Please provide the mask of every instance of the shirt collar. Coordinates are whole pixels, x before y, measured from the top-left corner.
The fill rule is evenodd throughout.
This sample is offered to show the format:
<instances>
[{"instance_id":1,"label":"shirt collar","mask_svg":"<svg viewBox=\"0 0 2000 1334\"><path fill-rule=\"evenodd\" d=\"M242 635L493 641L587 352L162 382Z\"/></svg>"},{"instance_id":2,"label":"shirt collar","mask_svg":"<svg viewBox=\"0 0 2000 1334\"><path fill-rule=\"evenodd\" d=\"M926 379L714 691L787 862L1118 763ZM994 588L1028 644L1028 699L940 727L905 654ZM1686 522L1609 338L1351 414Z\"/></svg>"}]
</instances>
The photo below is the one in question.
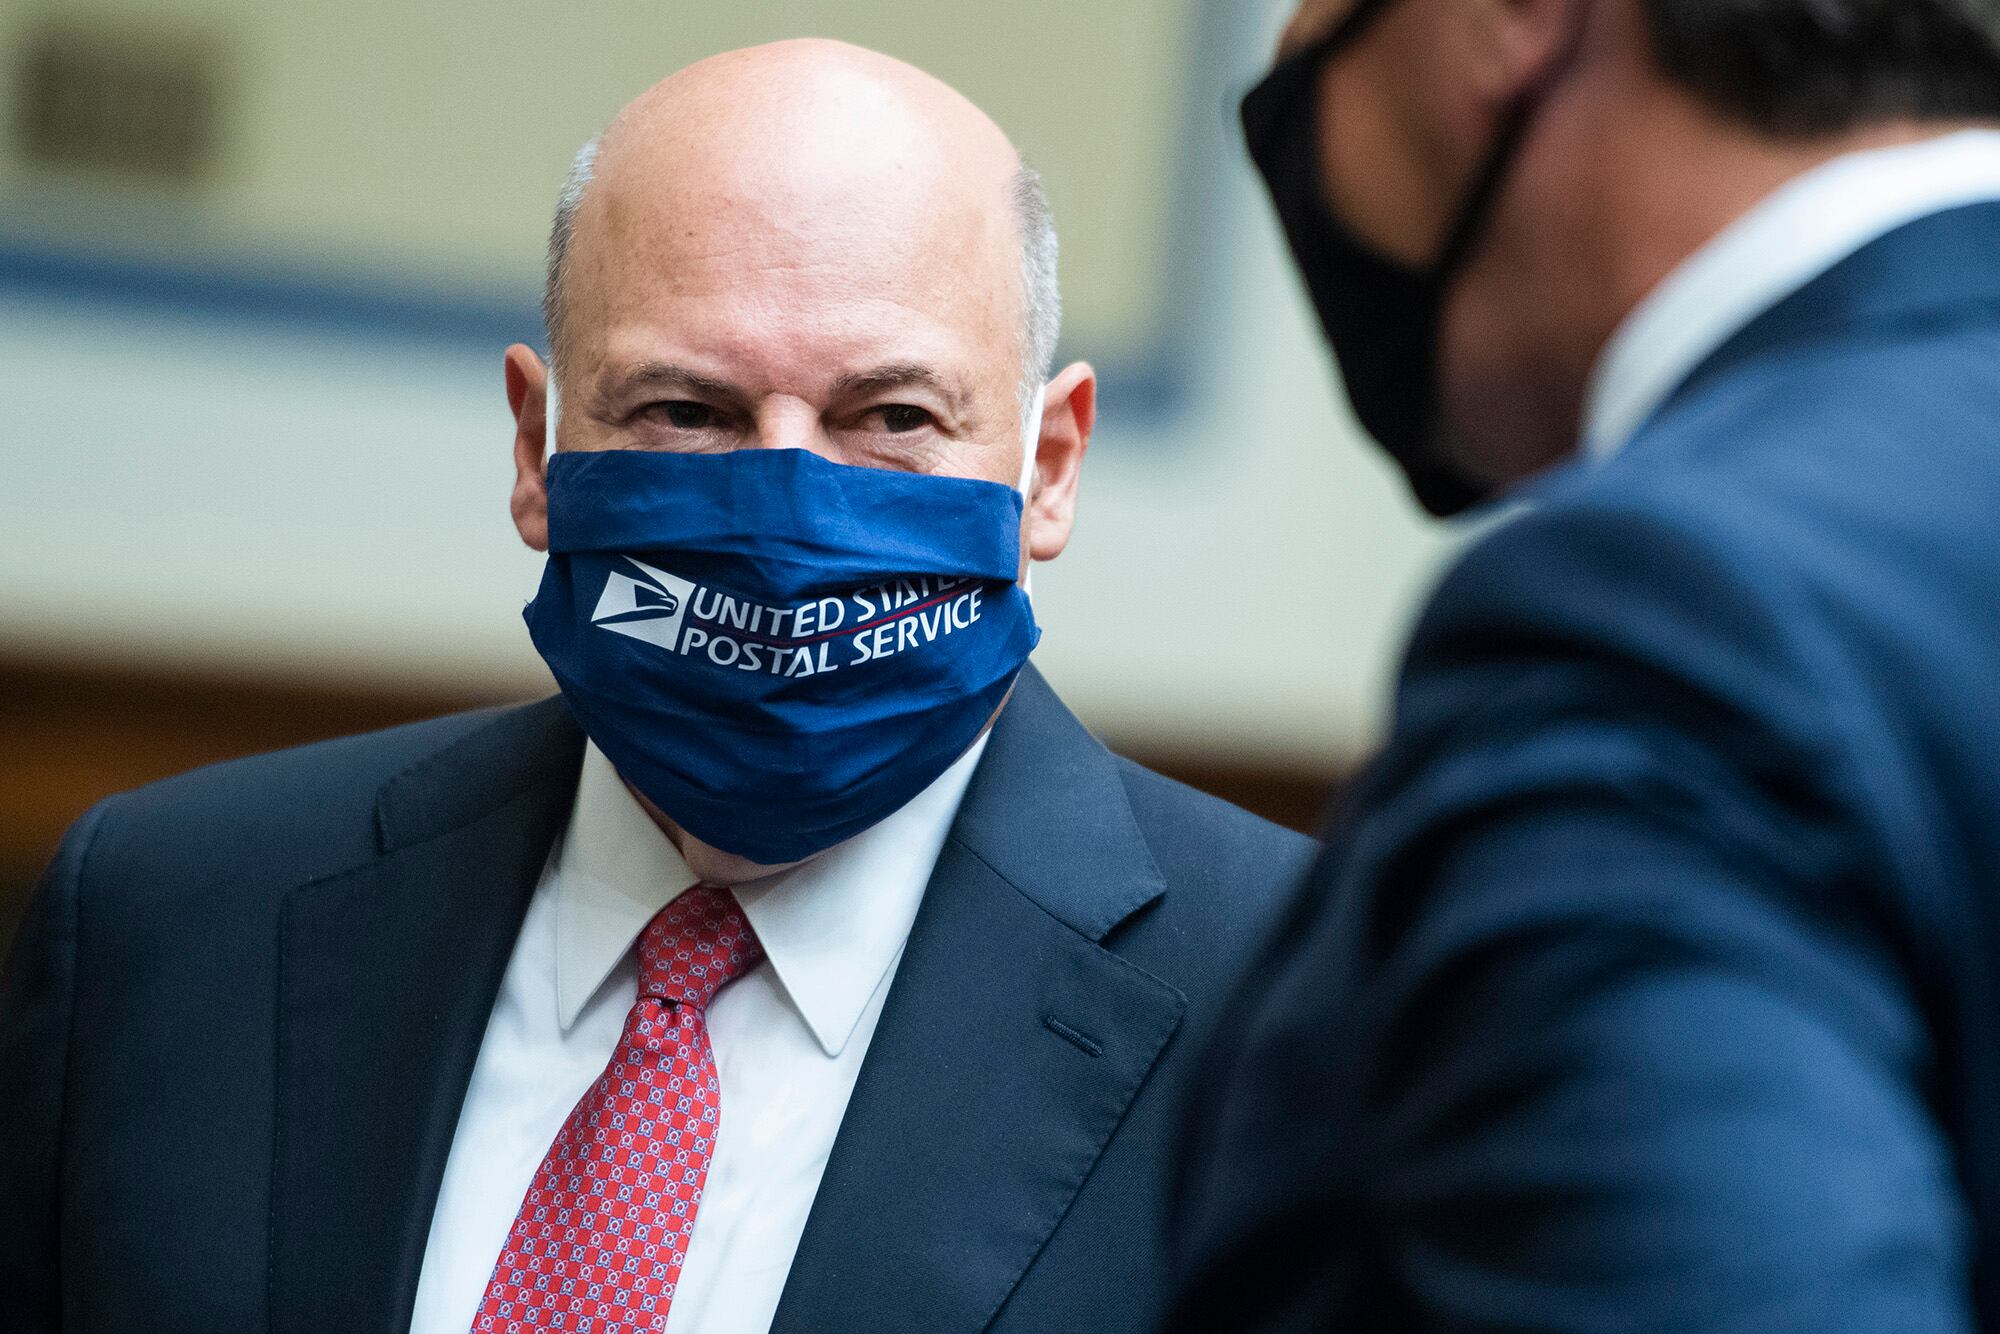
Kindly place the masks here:
<instances>
[{"instance_id":1,"label":"shirt collar","mask_svg":"<svg viewBox=\"0 0 2000 1334\"><path fill-rule=\"evenodd\" d=\"M898 959L928 881L987 739L984 735L920 795L877 824L794 867L732 888L787 997L829 1058L842 1052L874 993ZM660 909L698 881L692 871L594 743L587 743L571 817L556 858L556 993L559 1021L567 1031Z\"/></svg>"},{"instance_id":2,"label":"shirt collar","mask_svg":"<svg viewBox=\"0 0 2000 1334\"><path fill-rule=\"evenodd\" d=\"M1908 223L1952 207L2000 198L2000 131L1968 130L1909 144L1848 154L1805 172L1775 191L1680 265L1627 316L1598 359L1587 394L1585 452L1601 460L1616 453L1702 362L1750 322L1874 240Z\"/></svg>"}]
</instances>

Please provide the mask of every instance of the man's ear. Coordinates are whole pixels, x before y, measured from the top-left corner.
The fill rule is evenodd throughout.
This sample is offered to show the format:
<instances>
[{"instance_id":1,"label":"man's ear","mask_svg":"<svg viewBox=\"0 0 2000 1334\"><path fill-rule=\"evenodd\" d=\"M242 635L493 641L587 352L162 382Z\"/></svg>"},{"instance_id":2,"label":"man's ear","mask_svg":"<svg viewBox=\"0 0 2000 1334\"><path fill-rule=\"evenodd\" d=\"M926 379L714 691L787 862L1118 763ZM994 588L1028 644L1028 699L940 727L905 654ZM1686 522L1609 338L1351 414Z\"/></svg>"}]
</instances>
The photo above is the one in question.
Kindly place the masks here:
<instances>
[{"instance_id":1,"label":"man's ear","mask_svg":"<svg viewBox=\"0 0 2000 1334\"><path fill-rule=\"evenodd\" d=\"M1027 502L1028 554L1033 561L1054 560L1067 546L1073 527L1081 465L1095 425L1097 381L1093 368L1079 361L1063 369L1048 385Z\"/></svg>"},{"instance_id":2,"label":"man's ear","mask_svg":"<svg viewBox=\"0 0 2000 1334\"><path fill-rule=\"evenodd\" d=\"M504 358L504 377L507 400L516 425L512 450L516 472L510 507L517 530L525 544L539 553L548 551L548 529L545 463L551 441L547 426L547 368L535 351L520 343L507 348Z\"/></svg>"},{"instance_id":3,"label":"man's ear","mask_svg":"<svg viewBox=\"0 0 2000 1334\"><path fill-rule=\"evenodd\" d=\"M1282 59L1308 44L1331 32L1338 23L1345 21L1357 6L1359 0L1301 0L1283 28L1276 57Z\"/></svg>"},{"instance_id":4,"label":"man's ear","mask_svg":"<svg viewBox=\"0 0 2000 1334\"><path fill-rule=\"evenodd\" d=\"M1496 107L1508 106L1558 62L1568 59L1581 35L1578 25L1583 14L1575 0L1476 0L1485 34L1478 45L1482 55L1474 80Z\"/></svg>"}]
</instances>

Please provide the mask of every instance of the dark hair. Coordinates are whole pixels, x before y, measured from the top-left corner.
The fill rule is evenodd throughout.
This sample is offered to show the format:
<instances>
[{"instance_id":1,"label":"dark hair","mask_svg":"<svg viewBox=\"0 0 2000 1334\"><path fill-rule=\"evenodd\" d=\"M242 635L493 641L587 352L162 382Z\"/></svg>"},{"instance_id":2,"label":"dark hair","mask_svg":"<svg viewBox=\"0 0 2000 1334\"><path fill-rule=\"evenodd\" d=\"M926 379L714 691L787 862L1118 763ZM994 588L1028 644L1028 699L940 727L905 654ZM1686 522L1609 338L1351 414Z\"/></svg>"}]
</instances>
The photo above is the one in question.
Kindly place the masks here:
<instances>
[{"instance_id":1,"label":"dark hair","mask_svg":"<svg viewBox=\"0 0 2000 1334\"><path fill-rule=\"evenodd\" d=\"M1772 134L1807 135L1839 132L1890 119L2000 119L2000 0L1644 0L1659 61L1667 74L1724 111Z\"/></svg>"}]
</instances>

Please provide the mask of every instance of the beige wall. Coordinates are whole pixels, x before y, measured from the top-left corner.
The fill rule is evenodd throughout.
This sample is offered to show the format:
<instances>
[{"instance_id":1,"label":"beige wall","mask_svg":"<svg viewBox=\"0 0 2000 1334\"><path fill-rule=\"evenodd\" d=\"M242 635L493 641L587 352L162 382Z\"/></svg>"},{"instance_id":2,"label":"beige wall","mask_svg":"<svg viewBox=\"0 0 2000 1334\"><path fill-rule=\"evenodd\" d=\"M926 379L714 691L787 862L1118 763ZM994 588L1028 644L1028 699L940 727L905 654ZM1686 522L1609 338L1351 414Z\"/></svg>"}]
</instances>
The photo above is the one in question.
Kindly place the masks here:
<instances>
[{"instance_id":1,"label":"beige wall","mask_svg":"<svg viewBox=\"0 0 2000 1334\"><path fill-rule=\"evenodd\" d=\"M1232 48L1188 48L1189 16L1161 0L993 5L919 3L478 5L151 0L132 9L213 21L232 46L250 92L217 194L168 202L120 199L69 184L0 176L0 226L61 228L65 243L112 239L348 262L513 291L532 286L550 194L573 147L627 95L682 58L748 35L842 31L923 61L992 108L1047 170L1064 238L1073 353L1117 360L1154 334L1159 299L1195 351L1177 408L1162 417L1112 397L1087 476L1076 545L1034 585L1047 636L1036 658L1091 723L1154 750L1197 750L1317 767L1347 762L1379 729L1384 688L1410 611L1442 551L1336 405L1323 353L1248 174L1232 151L1199 201L1178 200L1169 180L1196 65L1234 62L1225 81L1247 82L1273 20ZM351 681L545 688L517 616L540 567L515 541L506 517L509 428L500 389L499 346L421 343L92 303L0 284L1 640L14 650ZM1211 243L1177 273L1165 239L1186 207L1206 208Z\"/></svg>"},{"instance_id":2,"label":"beige wall","mask_svg":"<svg viewBox=\"0 0 2000 1334\"><path fill-rule=\"evenodd\" d=\"M795 34L843 36L909 59L959 87L997 117L1041 171L1064 218L1071 309L1079 335L1102 338L1157 316L1172 173L1177 163L1183 72L1195 57L1196 0L1016 0L1004 5L907 0L727 0L594 0L565 6L519 0L86 0L25 0L0 15L0 51L50 19L101 26L120 41L187 40L214 50L225 88L217 169L208 184L178 197L174 229L139 236L122 210L96 220L108 239L234 255L309 255L528 291L536 285L552 192L577 147L628 98L676 67L714 51ZM17 156L0 152L0 192L70 193L71 216L88 224L101 195L84 181L31 174Z\"/></svg>"}]
</instances>

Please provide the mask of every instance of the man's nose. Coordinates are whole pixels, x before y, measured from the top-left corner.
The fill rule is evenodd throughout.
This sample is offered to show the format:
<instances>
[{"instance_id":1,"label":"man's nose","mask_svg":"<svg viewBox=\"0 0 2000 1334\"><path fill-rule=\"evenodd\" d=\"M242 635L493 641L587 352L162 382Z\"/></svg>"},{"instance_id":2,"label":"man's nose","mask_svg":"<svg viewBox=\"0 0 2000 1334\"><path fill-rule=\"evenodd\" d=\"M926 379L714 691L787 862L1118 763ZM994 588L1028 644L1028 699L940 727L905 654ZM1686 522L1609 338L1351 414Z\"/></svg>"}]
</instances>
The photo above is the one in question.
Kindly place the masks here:
<instances>
[{"instance_id":1,"label":"man's nose","mask_svg":"<svg viewBox=\"0 0 2000 1334\"><path fill-rule=\"evenodd\" d=\"M834 446L826 424L816 406L797 399L778 399L762 405L756 416L755 429L747 447L764 449L804 449L829 458L834 458Z\"/></svg>"}]
</instances>

